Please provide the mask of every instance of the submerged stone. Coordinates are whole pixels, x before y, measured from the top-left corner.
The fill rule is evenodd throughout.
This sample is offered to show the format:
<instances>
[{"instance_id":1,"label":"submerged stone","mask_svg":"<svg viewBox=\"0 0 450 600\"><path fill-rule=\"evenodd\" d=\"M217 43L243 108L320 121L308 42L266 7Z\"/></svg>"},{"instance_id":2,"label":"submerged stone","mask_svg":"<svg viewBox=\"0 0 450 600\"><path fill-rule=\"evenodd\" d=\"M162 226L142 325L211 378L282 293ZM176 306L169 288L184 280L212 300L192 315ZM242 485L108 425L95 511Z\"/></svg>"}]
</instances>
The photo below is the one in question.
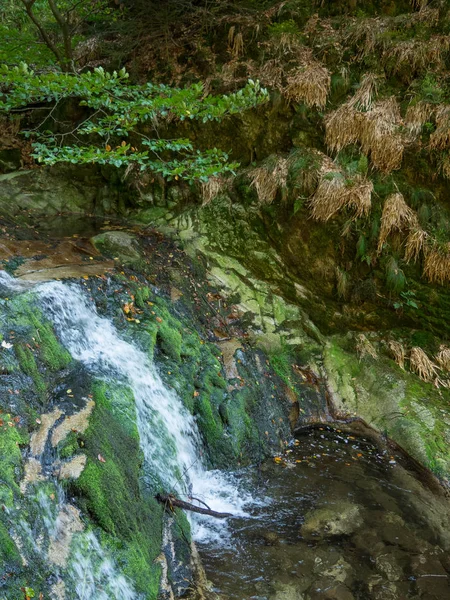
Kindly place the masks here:
<instances>
[{"instance_id":1,"label":"submerged stone","mask_svg":"<svg viewBox=\"0 0 450 600\"><path fill-rule=\"evenodd\" d=\"M363 522L360 507L347 501L339 501L323 508L319 508L308 513L300 530L301 535L308 539L324 539L337 536L350 535L360 527Z\"/></svg>"}]
</instances>

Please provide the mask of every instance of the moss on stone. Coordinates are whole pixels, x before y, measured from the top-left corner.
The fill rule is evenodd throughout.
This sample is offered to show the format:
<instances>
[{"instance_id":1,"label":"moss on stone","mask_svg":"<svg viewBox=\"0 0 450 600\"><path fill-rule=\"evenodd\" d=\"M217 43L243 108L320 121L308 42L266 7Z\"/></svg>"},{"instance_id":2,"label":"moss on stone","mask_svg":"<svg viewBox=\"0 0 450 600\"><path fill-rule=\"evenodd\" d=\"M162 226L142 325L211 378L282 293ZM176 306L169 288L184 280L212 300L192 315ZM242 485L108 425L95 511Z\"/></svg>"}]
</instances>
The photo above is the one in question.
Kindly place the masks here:
<instances>
[{"instance_id":1,"label":"moss on stone","mask_svg":"<svg viewBox=\"0 0 450 600\"><path fill-rule=\"evenodd\" d=\"M157 335L159 339L161 348L166 354L175 360L180 360L181 355L182 339L181 333L166 321L163 321L160 326Z\"/></svg>"},{"instance_id":2,"label":"moss on stone","mask_svg":"<svg viewBox=\"0 0 450 600\"><path fill-rule=\"evenodd\" d=\"M3 568L3 564L4 565L11 569L19 567L21 563L20 555L18 551L16 546L10 536L7 529L4 524L0 520L0 564Z\"/></svg>"},{"instance_id":3,"label":"moss on stone","mask_svg":"<svg viewBox=\"0 0 450 600\"><path fill-rule=\"evenodd\" d=\"M16 427L12 415L8 414L1 414L0 439L0 463L1 467L0 476L0 505L4 505L8 507L12 506L14 497L19 494L19 488L18 484L21 474L22 457L20 447L27 442L28 437L26 433Z\"/></svg>"},{"instance_id":4,"label":"moss on stone","mask_svg":"<svg viewBox=\"0 0 450 600\"><path fill-rule=\"evenodd\" d=\"M106 534L106 542L114 547L117 560L123 571L134 583L136 590L149 600L156 600L158 591L160 567L153 562L160 551L162 531L162 508L141 485L143 457L139 445L139 438L135 418L134 398L130 389L120 385L95 382L93 396L96 403L88 429L84 435L82 451L88 458L86 466L79 479L70 483L71 492L77 496L79 505Z\"/></svg>"},{"instance_id":5,"label":"moss on stone","mask_svg":"<svg viewBox=\"0 0 450 600\"><path fill-rule=\"evenodd\" d=\"M21 344L17 344L15 347L15 353L20 365L21 370L32 379L36 390L41 397L45 394L46 388L45 382L40 372L39 372L33 352L27 347Z\"/></svg>"}]
</instances>

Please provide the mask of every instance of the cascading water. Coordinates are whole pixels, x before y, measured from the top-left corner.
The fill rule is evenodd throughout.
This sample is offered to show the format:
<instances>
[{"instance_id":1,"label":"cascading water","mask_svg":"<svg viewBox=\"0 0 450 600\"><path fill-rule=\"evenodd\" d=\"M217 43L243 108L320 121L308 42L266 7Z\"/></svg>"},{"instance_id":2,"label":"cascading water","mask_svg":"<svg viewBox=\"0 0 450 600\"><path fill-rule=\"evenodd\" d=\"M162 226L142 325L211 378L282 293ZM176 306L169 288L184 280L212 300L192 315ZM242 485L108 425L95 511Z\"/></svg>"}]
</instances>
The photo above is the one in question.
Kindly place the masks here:
<instances>
[{"instance_id":1,"label":"cascading water","mask_svg":"<svg viewBox=\"0 0 450 600\"><path fill-rule=\"evenodd\" d=\"M121 379L133 389L141 448L144 455L146 475L166 489L181 494L186 494L192 491L195 496L208 501L212 508L221 512L239 513L243 509L244 498L234 485L221 472L205 470L201 458L201 441L196 423L174 391L167 389L157 371L145 353L122 338L109 320L98 315L94 305L76 285L50 281L35 288L44 310L52 321L61 341L75 359L81 361L89 371L99 377Z\"/></svg>"}]
</instances>

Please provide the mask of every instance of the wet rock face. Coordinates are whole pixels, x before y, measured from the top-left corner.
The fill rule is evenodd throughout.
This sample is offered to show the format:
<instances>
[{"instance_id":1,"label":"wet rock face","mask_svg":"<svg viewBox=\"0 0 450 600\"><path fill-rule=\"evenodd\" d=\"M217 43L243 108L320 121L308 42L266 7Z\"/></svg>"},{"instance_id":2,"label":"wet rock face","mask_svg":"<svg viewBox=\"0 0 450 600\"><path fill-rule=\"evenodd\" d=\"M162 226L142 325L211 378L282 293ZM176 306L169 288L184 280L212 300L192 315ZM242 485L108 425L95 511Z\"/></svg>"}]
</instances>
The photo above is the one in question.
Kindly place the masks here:
<instances>
[{"instance_id":1,"label":"wet rock face","mask_svg":"<svg viewBox=\"0 0 450 600\"><path fill-rule=\"evenodd\" d=\"M353 533L362 525L363 521L360 507L347 501L341 501L323 508L316 509L306 515L305 521L300 530L301 535L307 539L324 539L338 536L349 535Z\"/></svg>"},{"instance_id":2,"label":"wet rock face","mask_svg":"<svg viewBox=\"0 0 450 600\"><path fill-rule=\"evenodd\" d=\"M109 231L93 237L91 241L98 250L104 254L113 258L119 258L123 264L129 264L137 261L140 259L141 255L136 237L122 231Z\"/></svg>"}]
</instances>

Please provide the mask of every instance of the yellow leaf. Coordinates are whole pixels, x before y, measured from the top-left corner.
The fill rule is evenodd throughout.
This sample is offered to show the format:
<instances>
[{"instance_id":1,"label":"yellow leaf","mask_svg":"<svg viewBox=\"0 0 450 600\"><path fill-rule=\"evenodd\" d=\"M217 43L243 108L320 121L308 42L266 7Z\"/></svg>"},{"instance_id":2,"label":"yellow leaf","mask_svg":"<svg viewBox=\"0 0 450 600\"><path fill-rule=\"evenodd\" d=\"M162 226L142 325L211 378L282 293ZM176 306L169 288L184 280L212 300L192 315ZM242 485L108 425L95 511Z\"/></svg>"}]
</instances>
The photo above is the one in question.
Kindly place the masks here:
<instances>
[{"instance_id":1,"label":"yellow leaf","mask_svg":"<svg viewBox=\"0 0 450 600\"><path fill-rule=\"evenodd\" d=\"M111 151L111 147L108 143L105 148L107 152Z\"/></svg>"}]
</instances>

